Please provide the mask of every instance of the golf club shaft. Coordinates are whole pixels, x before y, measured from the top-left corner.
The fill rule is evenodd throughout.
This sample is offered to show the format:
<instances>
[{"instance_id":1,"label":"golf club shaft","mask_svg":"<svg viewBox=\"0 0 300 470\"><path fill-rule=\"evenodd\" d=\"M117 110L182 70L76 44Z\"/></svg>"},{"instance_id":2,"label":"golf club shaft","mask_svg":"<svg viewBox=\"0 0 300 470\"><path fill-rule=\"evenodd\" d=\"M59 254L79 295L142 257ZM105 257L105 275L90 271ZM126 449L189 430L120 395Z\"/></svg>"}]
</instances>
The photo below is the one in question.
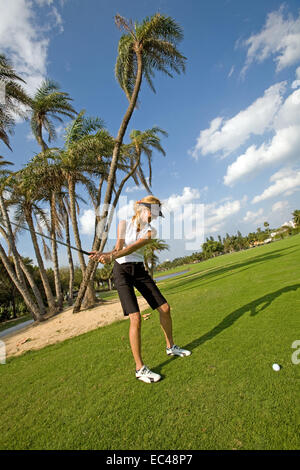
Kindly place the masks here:
<instances>
[{"instance_id":1,"label":"golf club shaft","mask_svg":"<svg viewBox=\"0 0 300 470\"><path fill-rule=\"evenodd\" d=\"M63 242L56 239L54 239L54 241L63 245L70 248L87 255L89 256L91 253L77 248L71 245L69 245ZM37 235L39 235L52 241L53 239L53 238L50 237L35 231L33 232ZM12 222L9 222L12 224L22 229L24 229L30 232L30 229Z\"/></svg>"}]
</instances>

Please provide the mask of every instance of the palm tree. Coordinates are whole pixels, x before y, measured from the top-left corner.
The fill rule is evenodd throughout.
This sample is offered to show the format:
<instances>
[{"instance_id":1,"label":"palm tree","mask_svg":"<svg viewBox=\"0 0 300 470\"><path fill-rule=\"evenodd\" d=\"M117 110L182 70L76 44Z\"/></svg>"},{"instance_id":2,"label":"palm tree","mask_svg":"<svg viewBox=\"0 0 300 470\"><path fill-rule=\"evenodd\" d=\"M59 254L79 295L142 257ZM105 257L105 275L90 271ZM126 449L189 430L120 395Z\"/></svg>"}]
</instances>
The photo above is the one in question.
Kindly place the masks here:
<instances>
[{"instance_id":1,"label":"palm tree","mask_svg":"<svg viewBox=\"0 0 300 470\"><path fill-rule=\"evenodd\" d=\"M12 150L10 144L8 134L13 134L13 128L15 124L14 114L23 118L27 118L26 106L30 106L31 102L30 97L28 96L19 82L26 83L21 77L17 75L5 54L0 54L0 85L5 88L5 102L4 106L0 101L0 138L9 149ZM23 105L25 109L21 107Z\"/></svg>"},{"instance_id":2,"label":"palm tree","mask_svg":"<svg viewBox=\"0 0 300 470\"><path fill-rule=\"evenodd\" d=\"M59 91L59 85L52 80L46 79L42 83L36 92L32 100L31 107L32 105L31 127L33 134L44 152L48 147L43 138L42 132L44 127L48 134L48 141L49 143L56 139L57 135L56 134L55 128L51 120L54 119L60 122L64 122L60 115L66 116L70 118L75 118L76 112L69 102L72 100L67 93Z\"/></svg>"},{"instance_id":3,"label":"palm tree","mask_svg":"<svg viewBox=\"0 0 300 470\"><path fill-rule=\"evenodd\" d=\"M49 258L52 259L56 294L56 299L59 310L61 311L63 307L63 296L59 272L59 264L58 259L57 244L56 239L62 238L62 223L58 208L58 198L62 193L62 188L64 183L64 179L61 170L57 164L50 164L45 157L42 161L39 156L34 158L31 164L35 166L35 171L38 173L40 189L42 195L41 199L47 201L50 207L50 231L52 251L52 256Z\"/></svg>"},{"instance_id":4,"label":"palm tree","mask_svg":"<svg viewBox=\"0 0 300 470\"><path fill-rule=\"evenodd\" d=\"M70 232L69 217L70 211L68 199L65 195L60 194L58 203L59 205L59 212L61 216L63 221L66 238L66 244L68 245L67 250L68 255L69 273L69 280L68 299L68 303L70 307L73 302L73 298L74 276L74 266L72 254L72 251L70 247Z\"/></svg>"},{"instance_id":5,"label":"palm tree","mask_svg":"<svg viewBox=\"0 0 300 470\"><path fill-rule=\"evenodd\" d=\"M144 252L144 260L145 266L147 270L153 279L155 265L156 265L159 259L158 256L155 255L155 251L158 251L169 250L169 245L163 242L165 241L158 239L153 239L152 243L148 245L146 245ZM150 263L150 268L149 266Z\"/></svg>"},{"instance_id":6,"label":"palm tree","mask_svg":"<svg viewBox=\"0 0 300 470\"><path fill-rule=\"evenodd\" d=\"M155 91L151 77L154 77L154 71L160 71L172 77L171 71L179 73L185 70L185 62L186 58L178 51L177 44L182 40L183 36L182 30L172 18L157 13L150 18L148 17L141 23L135 22L134 25L119 15L116 15L115 20L118 27L126 31L119 41L118 55L115 68L115 75L121 87L125 93L129 101L129 105L122 120L115 142L104 201L104 211L101 217L102 221L102 230L103 232L108 212L107 208L110 204L113 190L119 155L125 133L134 110L136 106L143 76L144 76L151 89Z\"/></svg>"},{"instance_id":7,"label":"palm tree","mask_svg":"<svg viewBox=\"0 0 300 470\"><path fill-rule=\"evenodd\" d=\"M12 189L12 194L9 203L16 206L16 220L18 225L22 225L26 221L28 225L38 264L40 273L47 299L48 304L51 314L56 313L56 307L53 295L44 265L43 259L39 247L34 227L34 216L37 221L41 220L44 225L50 230L49 223L45 213L39 206L38 202L42 199L43 195L41 191L39 176L34 170L35 170L33 163L27 165L24 169L17 172L10 179L9 183Z\"/></svg>"},{"instance_id":8,"label":"palm tree","mask_svg":"<svg viewBox=\"0 0 300 470\"><path fill-rule=\"evenodd\" d=\"M296 226L299 226L300 224L300 210L295 210L292 215L293 215L293 220Z\"/></svg>"},{"instance_id":9,"label":"palm tree","mask_svg":"<svg viewBox=\"0 0 300 470\"><path fill-rule=\"evenodd\" d=\"M83 172L98 175L106 172L106 165L100 157L107 152L106 146L107 142L102 142L107 138L110 143L107 132L103 132L103 121L98 118L85 118L83 110L69 125L66 130L65 139L65 149L57 154L56 160L59 164L62 172L65 178L69 194L70 206L70 212L74 236L77 248L81 250L81 244L76 213L76 207L75 188L77 183L82 183L88 191L92 199L96 197L96 192L95 187L90 178L85 176ZM79 259L83 275L86 268L85 260L82 253L79 253ZM96 130L96 135L89 134Z\"/></svg>"},{"instance_id":10,"label":"palm tree","mask_svg":"<svg viewBox=\"0 0 300 470\"><path fill-rule=\"evenodd\" d=\"M65 136L65 145L63 150L55 149L46 149L34 158L39 159L44 158L54 160L57 167L61 173L69 194L69 211L71 219L75 241L77 248L81 251L81 243L77 219L76 185L81 182L86 188L94 204L96 197L96 188L90 176L107 174L105 158L111 156L112 139L107 132L103 128L103 121L99 118L85 118L83 109L74 120L67 126ZM85 273L86 265L83 255L80 251L78 255L83 275ZM88 290L91 299L94 299L92 284ZM70 268L73 272L72 262L69 254ZM68 225L68 222L66 213L64 213L64 219ZM70 284L73 283L74 276L70 276ZM52 205L54 205L53 194L52 196ZM96 130L96 134L90 134ZM89 173L86 177L84 173ZM67 231L69 230L69 226L67 226Z\"/></svg>"}]
</instances>

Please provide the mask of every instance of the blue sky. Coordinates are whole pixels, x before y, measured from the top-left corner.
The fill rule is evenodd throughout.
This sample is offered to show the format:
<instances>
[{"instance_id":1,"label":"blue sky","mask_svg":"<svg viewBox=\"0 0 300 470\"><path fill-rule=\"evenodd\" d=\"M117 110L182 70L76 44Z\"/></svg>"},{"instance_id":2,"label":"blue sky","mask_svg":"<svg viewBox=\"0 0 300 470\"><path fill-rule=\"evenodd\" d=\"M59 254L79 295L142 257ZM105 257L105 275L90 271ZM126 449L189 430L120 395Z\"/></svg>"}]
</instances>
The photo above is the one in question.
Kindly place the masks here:
<instances>
[{"instance_id":1,"label":"blue sky","mask_svg":"<svg viewBox=\"0 0 300 470\"><path fill-rule=\"evenodd\" d=\"M187 58L186 73L173 79L157 74L155 80L156 95L143 82L139 109L135 111L125 138L126 143L131 129L143 130L157 125L167 131L169 136L161 140L167 157L153 153L153 193L162 200L166 213L188 209L177 219L185 224L185 239L175 240L162 236L170 246L170 251L160 254L160 261L190 254L201 249L197 240L188 247L187 240L193 240L195 226L188 227L194 216L204 208L204 237L231 234L239 230L245 235L268 221L271 227L277 227L291 219L293 210L299 209L300 169L299 158L300 126L300 5L298 0L281 1L199 0L122 1L80 0L0 0L0 51L6 53L19 73L27 82L27 90L32 94L44 78L48 77L58 82L62 90L69 93L76 111L86 109L86 116L101 116L112 136L116 134L128 103L113 74L120 32L114 24L114 15L118 13L125 17L140 21L158 11L175 19L184 29L184 39L178 48ZM11 140L12 154L0 141L0 154L20 168L40 149L31 136L28 123L18 122ZM91 247L92 208L90 203L81 206L80 223L83 244L86 249ZM132 179L126 184L123 196L127 198L126 206L131 208L134 201L146 195L146 190L136 187ZM29 238L24 232L20 239L23 254L35 259ZM56 124L59 137L55 145L62 145L63 126ZM160 231L168 222L168 217L154 224ZM115 231L112 227L108 249L113 246ZM66 264L65 251L61 250L61 263ZM191 215L189 203L197 212ZM146 160L144 170L147 175Z\"/></svg>"}]
</instances>

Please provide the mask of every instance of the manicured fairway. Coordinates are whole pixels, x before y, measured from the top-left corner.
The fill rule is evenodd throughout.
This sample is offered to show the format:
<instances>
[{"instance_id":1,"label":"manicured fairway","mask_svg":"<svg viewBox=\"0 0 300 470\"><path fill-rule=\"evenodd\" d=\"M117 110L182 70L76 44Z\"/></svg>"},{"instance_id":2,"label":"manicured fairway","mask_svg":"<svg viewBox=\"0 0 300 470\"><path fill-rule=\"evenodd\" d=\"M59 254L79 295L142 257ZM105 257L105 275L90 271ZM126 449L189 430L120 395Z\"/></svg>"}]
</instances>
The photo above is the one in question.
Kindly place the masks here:
<instances>
[{"instance_id":1,"label":"manicured fairway","mask_svg":"<svg viewBox=\"0 0 300 470\"><path fill-rule=\"evenodd\" d=\"M145 384L135 380L133 363L128 338L128 321L119 322L52 346L8 360L6 365L0 365L0 449L298 449L300 442L299 432L300 416L299 405L300 365L292 363L292 343L300 337L300 234L272 244L190 265L189 273L158 283L164 295L172 307L175 342L193 352L189 358L168 358L165 353L165 346L156 311L142 325L144 363L163 376L163 380L156 384ZM278 373L271 370L275 361L283 368Z\"/></svg>"}]
</instances>

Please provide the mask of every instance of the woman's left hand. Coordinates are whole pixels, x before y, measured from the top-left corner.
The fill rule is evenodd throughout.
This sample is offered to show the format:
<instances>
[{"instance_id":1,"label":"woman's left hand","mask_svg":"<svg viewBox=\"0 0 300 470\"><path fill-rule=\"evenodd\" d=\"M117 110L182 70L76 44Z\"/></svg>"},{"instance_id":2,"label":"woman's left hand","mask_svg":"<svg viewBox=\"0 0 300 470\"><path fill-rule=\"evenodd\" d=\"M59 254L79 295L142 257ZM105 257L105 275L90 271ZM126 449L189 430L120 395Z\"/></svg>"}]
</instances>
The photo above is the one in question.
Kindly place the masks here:
<instances>
[{"instance_id":1,"label":"woman's left hand","mask_svg":"<svg viewBox=\"0 0 300 470\"><path fill-rule=\"evenodd\" d=\"M101 252L96 251L92 251L90 255L89 254L89 258L90 258L95 261L100 261L101 256L102 258L103 253Z\"/></svg>"},{"instance_id":2,"label":"woman's left hand","mask_svg":"<svg viewBox=\"0 0 300 470\"><path fill-rule=\"evenodd\" d=\"M111 255L109 254L102 253L99 258L99 261L103 264L109 264L111 261Z\"/></svg>"},{"instance_id":3,"label":"woman's left hand","mask_svg":"<svg viewBox=\"0 0 300 470\"><path fill-rule=\"evenodd\" d=\"M111 262L111 254L109 253L105 253L94 251L93 251L89 257L95 261L97 261L103 264L107 264Z\"/></svg>"}]
</instances>

